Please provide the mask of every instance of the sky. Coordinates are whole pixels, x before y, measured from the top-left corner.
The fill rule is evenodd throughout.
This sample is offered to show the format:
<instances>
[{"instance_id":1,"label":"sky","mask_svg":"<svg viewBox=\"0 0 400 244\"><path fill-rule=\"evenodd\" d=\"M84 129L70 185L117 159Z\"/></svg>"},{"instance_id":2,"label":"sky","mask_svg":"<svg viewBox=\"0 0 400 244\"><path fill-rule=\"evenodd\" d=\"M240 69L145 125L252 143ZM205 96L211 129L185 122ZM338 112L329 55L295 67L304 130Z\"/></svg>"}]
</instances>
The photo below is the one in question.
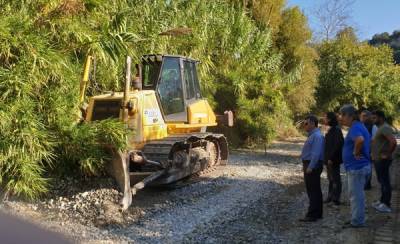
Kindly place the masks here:
<instances>
[{"instance_id":1,"label":"sky","mask_svg":"<svg viewBox=\"0 0 400 244\"><path fill-rule=\"evenodd\" d=\"M395 30L400 30L400 0L356 0L351 10L352 16L351 25L356 26L358 37L362 40L372 39L371 38L374 34L386 32L391 33ZM309 18L311 28L316 29L316 20L312 16L313 10L324 0L287 0L287 5L290 6L296 5L300 7Z\"/></svg>"}]
</instances>

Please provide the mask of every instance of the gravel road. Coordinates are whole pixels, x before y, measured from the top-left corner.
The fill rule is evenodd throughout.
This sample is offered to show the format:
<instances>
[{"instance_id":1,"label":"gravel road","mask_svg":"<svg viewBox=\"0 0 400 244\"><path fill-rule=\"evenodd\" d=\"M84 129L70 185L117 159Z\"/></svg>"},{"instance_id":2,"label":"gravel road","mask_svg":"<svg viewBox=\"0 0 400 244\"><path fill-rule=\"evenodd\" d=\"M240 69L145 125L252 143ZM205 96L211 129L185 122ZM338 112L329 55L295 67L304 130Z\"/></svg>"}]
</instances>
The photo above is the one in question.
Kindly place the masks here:
<instances>
[{"instance_id":1,"label":"gravel road","mask_svg":"<svg viewBox=\"0 0 400 244\"><path fill-rule=\"evenodd\" d=\"M51 230L62 233L77 242L90 243L259 243L359 243L371 239L371 232L367 230L342 230L341 225L348 217L348 206L344 206L339 209L331 207L325 208L324 219L313 224L303 224L296 220L305 214L307 203L302 177L301 165L298 157L303 143L301 138L275 143L265 152L243 151L233 151L228 166L220 166L215 170L195 179L190 179L183 184L171 189L149 188L142 191L134 198L133 205L128 212L121 213L116 202L121 196L113 187L114 182L108 178L94 183L78 183L71 179L59 183L48 198L36 203L29 203L22 201L8 201L3 203L0 208L24 217ZM379 216L371 218L377 225L384 221L384 217ZM322 182L326 189L326 179Z\"/></svg>"}]
</instances>

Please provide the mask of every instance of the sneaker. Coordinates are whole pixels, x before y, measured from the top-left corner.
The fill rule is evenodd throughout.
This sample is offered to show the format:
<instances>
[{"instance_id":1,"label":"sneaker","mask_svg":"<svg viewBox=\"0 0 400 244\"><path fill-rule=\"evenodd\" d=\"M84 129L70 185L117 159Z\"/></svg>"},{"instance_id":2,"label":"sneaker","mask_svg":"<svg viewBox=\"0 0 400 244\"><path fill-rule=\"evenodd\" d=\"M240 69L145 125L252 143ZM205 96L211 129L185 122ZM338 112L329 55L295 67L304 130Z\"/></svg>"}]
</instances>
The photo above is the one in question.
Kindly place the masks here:
<instances>
[{"instance_id":1,"label":"sneaker","mask_svg":"<svg viewBox=\"0 0 400 244\"><path fill-rule=\"evenodd\" d=\"M387 204L382 203L380 204L376 207L374 208L378 211L384 213L390 213L392 212L391 208L386 205Z\"/></svg>"},{"instance_id":2,"label":"sneaker","mask_svg":"<svg viewBox=\"0 0 400 244\"><path fill-rule=\"evenodd\" d=\"M372 203L372 207L374 208L378 207L381 203L380 201L376 201Z\"/></svg>"}]
</instances>

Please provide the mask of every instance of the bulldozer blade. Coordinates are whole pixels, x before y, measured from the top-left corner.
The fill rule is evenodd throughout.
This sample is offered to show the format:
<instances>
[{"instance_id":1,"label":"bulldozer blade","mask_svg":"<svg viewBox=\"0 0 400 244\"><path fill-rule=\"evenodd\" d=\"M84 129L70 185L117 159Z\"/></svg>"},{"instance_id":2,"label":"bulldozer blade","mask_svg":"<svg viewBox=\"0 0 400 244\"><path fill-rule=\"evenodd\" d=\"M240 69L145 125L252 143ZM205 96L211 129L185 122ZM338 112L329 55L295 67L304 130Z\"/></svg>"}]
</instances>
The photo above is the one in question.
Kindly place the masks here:
<instances>
[{"instance_id":1,"label":"bulldozer blade","mask_svg":"<svg viewBox=\"0 0 400 244\"><path fill-rule=\"evenodd\" d=\"M167 170L165 169L153 172L142 180L131 187L131 184L129 168L129 162L130 158L128 152L113 152L114 155L111 166L108 170L111 175L116 179L118 185L121 191L123 191L123 197L121 201L122 210L127 210L132 203L132 198L137 192L137 191L142 189L148 184L157 179L165 174Z\"/></svg>"},{"instance_id":2,"label":"bulldozer blade","mask_svg":"<svg viewBox=\"0 0 400 244\"><path fill-rule=\"evenodd\" d=\"M143 180L135 184L131 189L131 194L132 196L136 194L138 190L140 190L142 189L148 184L159 178L165 174L167 170L164 169L164 170L157 171L143 179Z\"/></svg>"},{"instance_id":3,"label":"bulldozer blade","mask_svg":"<svg viewBox=\"0 0 400 244\"><path fill-rule=\"evenodd\" d=\"M132 202L132 197L130 184L129 165L129 157L128 153L124 152L115 152L114 155L111 166L109 169L109 173L115 178L117 182L122 192L123 190L123 198L121 202L122 208L124 210L128 209Z\"/></svg>"}]
</instances>

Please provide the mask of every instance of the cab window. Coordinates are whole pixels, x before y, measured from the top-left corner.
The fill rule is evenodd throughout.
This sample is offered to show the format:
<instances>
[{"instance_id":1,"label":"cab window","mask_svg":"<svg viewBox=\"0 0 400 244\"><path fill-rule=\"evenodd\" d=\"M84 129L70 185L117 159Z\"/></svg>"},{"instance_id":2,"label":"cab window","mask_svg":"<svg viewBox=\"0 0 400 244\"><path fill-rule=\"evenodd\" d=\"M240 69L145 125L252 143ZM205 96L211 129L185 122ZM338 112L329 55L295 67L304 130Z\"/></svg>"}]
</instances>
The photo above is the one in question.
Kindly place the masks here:
<instances>
[{"instance_id":1,"label":"cab window","mask_svg":"<svg viewBox=\"0 0 400 244\"><path fill-rule=\"evenodd\" d=\"M143 89L154 89L156 84L161 66L161 62L157 61L152 61L148 60L143 62L143 74L142 72L143 80Z\"/></svg>"},{"instance_id":2,"label":"cab window","mask_svg":"<svg viewBox=\"0 0 400 244\"><path fill-rule=\"evenodd\" d=\"M182 80L180 68L179 59L166 57L164 60L162 67L161 74L157 90L160 99L164 114L167 115L185 112L183 95Z\"/></svg>"},{"instance_id":3,"label":"cab window","mask_svg":"<svg viewBox=\"0 0 400 244\"><path fill-rule=\"evenodd\" d=\"M194 63L191 63L192 67L193 76L194 92L197 99L201 98L201 90L198 78L197 72L197 68L196 63L192 62Z\"/></svg>"},{"instance_id":4,"label":"cab window","mask_svg":"<svg viewBox=\"0 0 400 244\"><path fill-rule=\"evenodd\" d=\"M188 100L201 98L200 91L199 83L196 70L196 65L194 62L188 61L184 61L184 73L186 92L186 99Z\"/></svg>"},{"instance_id":5,"label":"cab window","mask_svg":"<svg viewBox=\"0 0 400 244\"><path fill-rule=\"evenodd\" d=\"M184 61L184 74L186 90L186 99L189 100L195 98L195 92L194 79L192 67L192 63L187 61Z\"/></svg>"}]
</instances>

